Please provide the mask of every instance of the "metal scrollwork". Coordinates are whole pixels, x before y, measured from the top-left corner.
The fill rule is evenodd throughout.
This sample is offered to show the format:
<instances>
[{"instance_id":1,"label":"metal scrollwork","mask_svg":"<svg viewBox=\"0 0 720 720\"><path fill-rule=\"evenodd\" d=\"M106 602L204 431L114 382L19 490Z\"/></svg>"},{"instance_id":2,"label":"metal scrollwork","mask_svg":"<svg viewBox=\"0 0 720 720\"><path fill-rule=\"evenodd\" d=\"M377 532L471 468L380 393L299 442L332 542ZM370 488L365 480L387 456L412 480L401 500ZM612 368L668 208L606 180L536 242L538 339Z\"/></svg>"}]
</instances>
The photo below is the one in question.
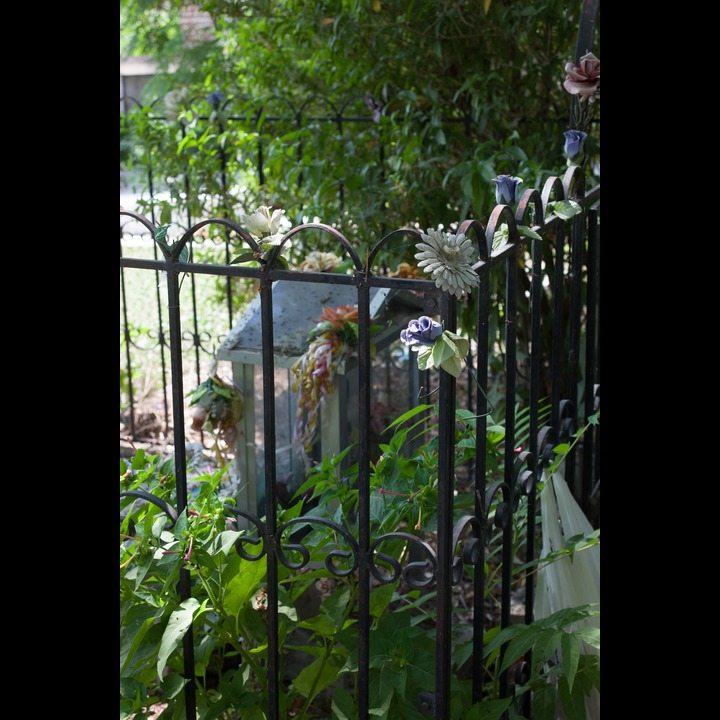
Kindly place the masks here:
<instances>
[{"instance_id":1,"label":"metal scrollwork","mask_svg":"<svg viewBox=\"0 0 720 720\"><path fill-rule=\"evenodd\" d=\"M522 451L517 456L515 462L515 486L517 491L526 495L530 495L536 484L536 476L533 469L535 465L535 457L528 451Z\"/></svg>"},{"instance_id":2,"label":"metal scrollwork","mask_svg":"<svg viewBox=\"0 0 720 720\"><path fill-rule=\"evenodd\" d=\"M500 491L502 494L502 500L496 505L493 523L499 529L505 529L512 518L513 506L512 498L510 489L507 484L501 481L497 481L486 490L484 507L489 510L496 494Z\"/></svg>"},{"instance_id":3,"label":"metal scrollwork","mask_svg":"<svg viewBox=\"0 0 720 720\"><path fill-rule=\"evenodd\" d=\"M559 405L560 425L558 436L560 442L564 442L570 439L576 431L575 415L573 403L569 400L565 399L560 401Z\"/></svg>"},{"instance_id":4,"label":"metal scrollwork","mask_svg":"<svg viewBox=\"0 0 720 720\"><path fill-rule=\"evenodd\" d=\"M552 453L553 443L552 441L554 433L554 429L550 426L545 426L538 431L538 455L537 470L540 471L551 464L553 457L553 451Z\"/></svg>"},{"instance_id":5,"label":"metal scrollwork","mask_svg":"<svg viewBox=\"0 0 720 720\"><path fill-rule=\"evenodd\" d=\"M374 578L383 583L394 582L402 576L407 583L414 588L424 588L433 582L436 576L437 566L437 555L430 545L417 536L402 532L393 532L378 537L371 545L369 549L370 564L369 569ZM421 561L412 561L402 568L396 558L377 550L378 546L382 543L393 539L400 539L413 543L424 551L428 559ZM384 574L376 562L377 558L391 567L393 572L389 575ZM418 579L412 572L416 570L422 570L425 574L424 579Z\"/></svg>"},{"instance_id":6,"label":"metal scrollwork","mask_svg":"<svg viewBox=\"0 0 720 720\"><path fill-rule=\"evenodd\" d=\"M276 537L281 538L288 527L301 524L316 524L324 526L341 536L345 541L352 551L342 550L336 548L327 552L324 563L329 572L336 577L343 577L351 575L358 568L358 546L355 539L348 529L328 520L322 518L310 517L305 516L291 519L279 528ZM310 561L310 553L306 547L298 543L283 544L279 541L276 546L280 562L289 569L300 569L306 566ZM302 562L292 562L285 551L291 551L300 555Z\"/></svg>"},{"instance_id":7,"label":"metal scrollwork","mask_svg":"<svg viewBox=\"0 0 720 720\"><path fill-rule=\"evenodd\" d=\"M560 429L556 432L555 428L549 425L545 426L538 431L538 460L535 468L538 473L544 468L550 466L554 459L554 453L553 449L555 445L569 441L577 430L576 426L575 413L573 403L566 399L559 402L559 421Z\"/></svg>"},{"instance_id":8,"label":"metal scrollwork","mask_svg":"<svg viewBox=\"0 0 720 720\"><path fill-rule=\"evenodd\" d=\"M178 519L178 513L176 509L166 501L144 490L128 490L120 493L120 497L128 496L142 499L155 505L165 512L170 519L163 529L167 530L172 530Z\"/></svg>"},{"instance_id":9,"label":"metal scrollwork","mask_svg":"<svg viewBox=\"0 0 720 720\"><path fill-rule=\"evenodd\" d=\"M226 510L236 515L244 517L258 529L259 538L247 535L240 536L236 541L234 547L238 555L247 560L252 561L260 560L267 553L267 534L264 525L261 520L252 514L234 507L227 507ZM255 545L255 546L262 544L259 554L253 555L247 552L244 547L245 544Z\"/></svg>"},{"instance_id":10,"label":"metal scrollwork","mask_svg":"<svg viewBox=\"0 0 720 720\"><path fill-rule=\"evenodd\" d=\"M461 542L460 538L465 529L469 524L473 529L473 535L462 544L461 556L453 555L452 579L453 585L458 585L462 577L464 565L476 566L483 558L483 549L484 545L482 539L483 525L481 520L474 516L464 516L457 521L453 530L453 541L452 546L455 550Z\"/></svg>"}]
</instances>

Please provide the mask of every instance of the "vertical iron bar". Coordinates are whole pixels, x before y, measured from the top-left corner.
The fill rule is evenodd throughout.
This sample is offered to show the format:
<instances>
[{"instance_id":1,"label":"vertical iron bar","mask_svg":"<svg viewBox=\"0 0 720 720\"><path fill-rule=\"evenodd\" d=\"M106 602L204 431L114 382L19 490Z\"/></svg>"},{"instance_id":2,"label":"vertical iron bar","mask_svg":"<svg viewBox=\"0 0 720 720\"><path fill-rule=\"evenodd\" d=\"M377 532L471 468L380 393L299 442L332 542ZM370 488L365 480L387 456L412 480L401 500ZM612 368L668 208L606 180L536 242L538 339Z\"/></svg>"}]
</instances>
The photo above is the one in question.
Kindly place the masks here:
<instances>
[{"instance_id":1,"label":"vertical iron bar","mask_svg":"<svg viewBox=\"0 0 720 720\"><path fill-rule=\"evenodd\" d=\"M381 137L379 144L379 153L380 175L380 183L381 187L384 187L386 181L385 162L385 153L384 144ZM385 222L383 218L381 225L381 236L384 236L386 233L387 227ZM384 213L383 216L384 219Z\"/></svg>"},{"instance_id":2,"label":"vertical iron bar","mask_svg":"<svg viewBox=\"0 0 720 720\"><path fill-rule=\"evenodd\" d=\"M176 261L167 261L167 278L172 389L174 436L174 450L178 515L186 510L188 503L186 471L186 456L184 422L183 362L182 358L179 274ZM185 706L186 720L195 720L196 715L195 706L195 683L193 629L191 625L183 639L184 676L187 681L185 685ZM190 571L183 567L180 571L179 585L181 602L191 597Z\"/></svg>"},{"instance_id":3,"label":"vertical iron bar","mask_svg":"<svg viewBox=\"0 0 720 720\"><path fill-rule=\"evenodd\" d=\"M298 141L297 160L297 164L301 169L298 175L297 184L298 191L302 188L303 175L302 165L303 143L300 134L302 127L302 116L299 111L296 115L296 126L300 140Z\"/></svg>"},{"instance_id":4,"label":"vertical iron bar","mask_svg":"<svg viewBox=\"0 0 720 720\"><path fill-rule=\"evenodd\" d=\"M227 204L227 195L228 191L227 182L227 155L222 145L219 150L220 154L221 178L221 189L223 201L223 217L230 217L230 209ZM232 293L232 279L229 275L225 277L226 283L226 301L228 313L228 330L232 329L233 316ZM223 228L225 239L225 264L229 265L231 260L230 245L230 233L228 227ZM225 131L223 123L219 121L218 126L220 135Z\"/></svg>"},{"instance_id":5,"label":"vertical iron bar","mask_svg":"<svg viewBox=\"0 0 720 720\"><path fill-rule=\"evenodd\" d=\"M593 209L588 209L587 215L587 315L585 333L586 338L584 424L586 424L590 415L594 413L594 387L597 381L597 364L596 323L599 306L597 285L598 273L597 212ZM590 507L590 497L595 478L593 463L595 456L595 435L594 428L590 428L584 435L583 458L582 507L587 512Z\"/></svg>"},{"instance_id":6,"label":"vertical iron bar","mask_svg":"<svg viewBox=\"0 0 720 720\"><path fill-rule=\"evenodd\" d=\"M535 517L537 509L537 494L536 487L540 465L538 446L540 397L540 371L541 353L540 330L542 283L542 241L534 237L531 241L531 250L532 261L530 295L530 355L531 359L529 404L529 449L534 477L532 485L528 494L527 507L526 552L526 562L530 564L535 558ZM534 573L528 571L525 575L525 624L532 624L534 617ZM531 697L528 693L524 699L523 708L526 716L530 718L531 706ZM532 648L525 654L525 660L530 666L532 663Z\"/></svg>"},{"instance_id":7,"label":"vertical iron bar","mask_svg":"<svg viewBox=\"0 0 720 720\"><path fill-rule=\"evenodd\" d=\"M191 272L190 276L192 307L193 331L193 343L195 358L195 367L196 381L199 386L201 381L200 364L200 346L197 307L197 296L195 274ZM188 199L186 216L187 230L192 226L191 203L189 201L191 197L190 192L190 168L187 164L185 167L184 184L187 199ZM191 237L187 245L189 252L189 262L193 262L193 240ZM182 137L185 138L186 134L184 120L182 124ZM201 431L201 438L205 437L203 431Z\"/></svg>"},{"instance_id":8,"label":"vertical iron bar","mask_svg":"<svg viewBox=\"0 0 720 720\"><path fill-rule=\"evenodd\" d=\"M358 556L358 720L369 720L370 630L370 577L369 573L370 519L370 491L369 487L370 467L369 442L371 353L369 328L371 323L369 285L359 280L358 285L358 384L359 444L358 467Z\"/></svg>"},{"instance_id":9,"label":"vertical iron bar","mask_svg":"<svg viewBox=\"0 0 720 720\"><path fill-rule=\"evenodd\" d=\"M123 318L123 333L125 341L125 346L126 364L128 383L129 423L129 430L130 436L134 438L135 432L135 420L134 397L132 379L132 366L130 348L131 339L130 335L124 274L124 270L121 264L120 271L121 293L121 303ZM123 257L122 246L123 231L121 225L120 230L120 257Z\"/></svg>"},{"instance_id":10,"label":"vertical iron bar","mask_svg":"<svg viewBox=\"0 0 720 720\"><path fill-rule=\"evenodd\" d=\"M599 9L600 0L583 0L582 5L581 14L579 22L578 35L575 54L575 63L579 62L580 58L593 50L595 36L597 17Z\"/></svg>"},{"instance_id":11,"label":"vertical iron bar","mask_svg":"<svg viewBox=\"0 0 720 720\"><path fill-rule=\"evenodd\" d=\"M581 57L593 50L595 35L597 16L599 9L600 0L583 0L578 30L578 35L575 52L575 65L579 63ZM580 95L571 95L570 128L576 127L573 119L579 116ZM577 190L582 197L585 189L585 172L578 175Z\"/></svg>"},{"instance_id":12,"label":"vertical iron bar","mask_svg":"<svg viewBox=\"0 0 720 720\"><path fill-rule=\"evenodd\" d=\"M260 285L263 365L262 369L265 470L265 499L266 531L270 547L267 554L268 634L268 693L269 699L268 720L281 720L279 712L279 634L278 607L278 563L277 546L280 541L276 536L277 528L276 491L276 436L274 362L274 339L272 281L263 273Z\"/></svg>"},{"instance_id":13,"label":"vertical iron bar","mask_svg":"<svg viewBox=\"0 0 720 720\"><path fill-rule=\"evenodd\" d=\"M487 520L488 509L485 505L487 445L487 384L489 357L489 325L490 291L489 264L485 263L480 269L480 284L478 290L477 336L477 357L476 380L478 384L477 390L475 468L475 516L483 519L483 529L480 540L482 548L479 561L475 567L473 606L473 685L472 692L473 704L482 700L482 691L484 671L483 652L485 575L484 570L486 541L490 538Z\"/></svg>"},{"instance_id":14,"label":"vertical iron bar","mask_svg":"<svg viewBox=\"0 0 720 720\"><path fill-rule=\"evenodd\" d=\"M456 380L451 374L439 369L439 434L438 457L438 516L437 539L438 564L437 579L436 658L436 695L435 714L436 720L450 719L452 626L452 562L454 549L452 545L455 427ZM442 321L445 329L456 332L457 320L456 298L444 292L440 300Z\"/></svg>"},{"instance_id":15,"label":"vertical iron bar","mask_svg":"<svg viewBox=\"0 0 720 720\"><path fill-rule=\"evenodd\" d=\"M345 200L344 183L340 181L338 190L339 194L339 198L340 212L344 211L345 204ZM342 145L342 134L343 130L342 125L342 115L339 114L337 118L337 124L338 132L340 137L341 147Z\"/></svg>"},{"instance_id":16,"label":"vertical iron bar","mask_svg":"<svg viewBox=\"0 0 720 720\"><path fill-rule=\"evenodd\" d=\"M263 145L262 140L260 137L258 140L257 160L258 182L261 189L264 187L264 175L263 152Z\"/></svg>"},{"instance_id":17,"label":"vertical iron bar","mask_svg":"<svg viewBox=\"0 0 720 720\"><path fill-rule=\"evenodd\" d=\"M162 371L162 388L165 423L165 435L168 436L170 431L170 407L168 402L167 373L167 364L165 354L166 341L163 328L162 305L160 286L160 272L155 270L156 292L156 304L158 315L158 338ZM153 168L152 157L149 149L146 145L147 178L151 212L151 221L154 227L158 225L156 217L154 197ZM159 259L157 244L153 242L153 253L155 259Z\"/></svg>"},{"instance_id":18,"label":"vertical iron bar","mask_svg":"<svg viewBox=\"0 0 720 720\"><path fill-rule=\"evenodd\" d=\"M160 285L160 272L155 270L156 289L156 305L158 313L158 341L160 353L160 358L162 374L162 381L163 403L165 419L165 436L169 435L170 427L170 409L168 401L167 382L167 363L165 353L165 349L167 345L162 314L162 309ZM155 259L159 259L157 244L153 243L153 250Z\"/></svg>"},{"instance_id":19,"label":"vertical iron bar","mask_svg":"<svg viewBox=\"0 0 720 720\"><path fill-rule=\"evenodd\" d=\"M570 429L570 435L577 431L577 422L580 345L580 338L582 306L582 290L584 282L582 272L583 258L585 214L583 211L571 219L570 252L570 288L568 330L568 373L566 397L570 400L573 411L572 425ZM574 489L575 481L576 453L572 452L566 458L565 478L569 488ZM587 512L587 507L582 509Z\"/></svg>"},{"instance_id":20,"label":"vertical iron bar","mask_svg":"<svg viewBox=\"0 0 720 720\"><path fill-rule=\"evenodd\" d=\"M555 253L554 270L554 276L552 282L553 308L552 354L551 359L551 424L556 430L560 428L560 400L563 393L561 368L563 341L563 330L565 326L563 309L564 289L564 260L565 226L563 222L555 225L555 236L554 249Z\"/></svg>"},{"instance_id":21,"label":"vertical iron bar","mask_svg":"<svg viewBox=\"0 0 720 720\"><path fill-rule=\"evenodd\" d=\"M501 610L501 627L505 629L510 623L510 616L513 555L513 513L515 490L515 425L516 359L517 275L517 250L522 246L517 244L515 253L509 255L506 261L505 343L506 349L505 356L506 360L505 373L506 380L505 399L504 482L509 489L510 512L506 524L503 528ZM504 671L500 677L500 697L508 697L508 672ZM504 645L501 650L501 658L506 649Z\"/></svg>"},{"instance_id":22,"label":"vertical iron bar","mask_svg":"<svg viewBox=\"0 0 720 720\"><path fill-rule=\"evenodd\" d=\"M540 382L541 345L540 335L541 327L542 271L542 240L534 238L531 242L532 250L531 299L530 303L531 347L529 440L529 449L532 459L532 469L535 476L531 491L528 496L528 510L526 552L526 563L534 560L535 548L534 544L535 536L536 486L540 464L538 444L539 436ZM525 620L526 624L531 623L533 618L534 590L534 573L527 573L526 578L526 597Z\"/></svg>"}]
</instances>

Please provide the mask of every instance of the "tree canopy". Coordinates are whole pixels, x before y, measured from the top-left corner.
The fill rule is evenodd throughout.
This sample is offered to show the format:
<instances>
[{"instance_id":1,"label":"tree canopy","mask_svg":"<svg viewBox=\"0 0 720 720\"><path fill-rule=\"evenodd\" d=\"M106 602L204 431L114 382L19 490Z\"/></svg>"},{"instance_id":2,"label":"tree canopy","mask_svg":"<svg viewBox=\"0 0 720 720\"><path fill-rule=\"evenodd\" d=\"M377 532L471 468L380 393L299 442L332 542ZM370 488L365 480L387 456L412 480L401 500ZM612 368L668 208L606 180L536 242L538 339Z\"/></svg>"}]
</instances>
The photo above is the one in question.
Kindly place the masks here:
<instances>
[{"instance_id":1,"label":"tree canopy","mask_svg":"<svg viewBox=\"0 0 720 720\"><path fill-rule=\"evenodd\" d=\"M564 172L563 132L570 128L571 96L563 87L565 64L574 59L582 3L563 0L278 0L207 0L196 5L213 20L205 39L188 42L180 18L183 0L121 0L121 53L152 55L166 72L149 88L158 97L172 90L187 89L187 97L222 97L227 115L269 118L271 106L291 117L300 106L316 117L336 114L339 106L372 120L330 140L313 125L273 127L261 122L223 142L227 122L214 137L214 143L240 151L249 136L291 140L303 144L299 155L271 148L266 157L268 175L256 200L319 216L325 223L338 220L337 192L341 185L356 223L390 229L414 222L422 228L448 226L471 216L483 221L494 205L494 176L507 174L524 178L524 187L541 188L545 178ZM590 184L599 173L599 113L589 129L586 151ZM298 173L306 180L314 175L315 190L309 195Z\"/></svg>"}]
</instances>

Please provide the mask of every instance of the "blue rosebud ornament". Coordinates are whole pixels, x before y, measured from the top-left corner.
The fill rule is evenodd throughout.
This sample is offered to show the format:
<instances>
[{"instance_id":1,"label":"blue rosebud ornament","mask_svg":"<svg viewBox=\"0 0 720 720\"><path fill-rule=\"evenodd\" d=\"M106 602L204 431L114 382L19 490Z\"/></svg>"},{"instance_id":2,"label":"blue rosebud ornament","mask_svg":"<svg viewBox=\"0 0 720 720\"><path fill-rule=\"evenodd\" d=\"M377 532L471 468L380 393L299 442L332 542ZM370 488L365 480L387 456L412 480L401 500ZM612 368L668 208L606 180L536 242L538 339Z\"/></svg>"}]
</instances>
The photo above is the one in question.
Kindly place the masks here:
<instances>
[{"instance_id":1,"label":"blue rosebud ornament","mask_svg":"<svg viewBox=\"0 0 720 720\"><path fill-rule=\"evenodd\" d=\"M224 99L224 97L222 93L218 91L214 91L209 94L208 99L209 103L216 109Z\"/></svg>"},{"instance_id":2,"label":"blue rosebud ornament","mask_svg":"<svg viewBox=\"0 0 720 720\"><path fill-rule=\"evenodd\" d=\"M517 186L523 182L522 178L516 177L509 175L500 175L493 179L496 184L496 203L499 204L511 205L515 203Z\"/></svg>"},{"instance_id":3,"label":"blue rosebud ornament","mask_svg":"<svg viewBox=\"0 0 720 720\"><path fill-rule=\"evenodd\" d=\"M587 137L587 133L579 130L572 129L564 132L565 141L564 148L564 153L570 163L579 164L582 160L584 153L584 147Z\"/></svg>"},{"instance_id":4,"label":"blue rosebud ornament","mask_svg":"<svg viewBox=\"0 0 720 720\"><path fill-rule=\"evenodd\" d=\"M433 320L427 316L422 316L417 319L409 322L407 328L401 331L400 336L401 341L413 349L419 349L417 345L429 346L433 346L436 340L443 332L441 324Z\"/></svg>"}]
</instances>

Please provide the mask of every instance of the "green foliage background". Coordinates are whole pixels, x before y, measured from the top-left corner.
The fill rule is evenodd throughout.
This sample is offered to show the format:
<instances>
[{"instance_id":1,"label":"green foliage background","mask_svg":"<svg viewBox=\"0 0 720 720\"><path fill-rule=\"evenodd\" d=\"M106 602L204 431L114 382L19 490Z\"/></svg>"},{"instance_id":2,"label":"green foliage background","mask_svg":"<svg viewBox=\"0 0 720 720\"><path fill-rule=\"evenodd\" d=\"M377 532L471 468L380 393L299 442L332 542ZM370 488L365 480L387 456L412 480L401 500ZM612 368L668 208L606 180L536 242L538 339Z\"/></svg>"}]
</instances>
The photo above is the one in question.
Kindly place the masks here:
<instances>
[{"instance_id":1,"label":"green foliage background","mask_svg":"<svg viewBox=\"0 0 720 720\"><path fill-rule=\"evenodd\" d=\"M216 126L189 139L174 139L178 160L193 160L206 176L190 184L215 196L208 177L218 147L230 152L229 176L244 186L243 203L269 203L286 208L293 222L317 215L322 221L340 225L348 237L368 244L395 228L416 223L420 228L449 226L470 216L484 221L495 203L493 176L510 173L525 179L521 189L541 187L547 177L564 172L563 133L569 126L570 96L562 87L565 63L574 58L582 2L509 0L334 0L309 3L298 0L208 1L197 4L212 17L214 27L205 41L185 44L179 21L180 0L121 0L121 53L152 55L163 69L176 68L147 87L146 100L161 98L170 89L187 88L195 111L186 116L189 135L199 115L213 115L205 98L212 92L221 92L226 101L215 115ZM318 122L299 127L267 121L269 117L303 108L308 116L333 116L342 105L365 117L381 105L380 122L352 126L334 134ZM258 139L278 141L269 148L264 188L245 176ZM598 173L599 131L597 121L586 146L590 166ZM253 117L261 106L264 112L254 126L223 123L223 115ZM341 182L346 195L344 205L337 200ZM378 143L383 144L384 164L378 162Z\"/></svg>"}]
</instances>

